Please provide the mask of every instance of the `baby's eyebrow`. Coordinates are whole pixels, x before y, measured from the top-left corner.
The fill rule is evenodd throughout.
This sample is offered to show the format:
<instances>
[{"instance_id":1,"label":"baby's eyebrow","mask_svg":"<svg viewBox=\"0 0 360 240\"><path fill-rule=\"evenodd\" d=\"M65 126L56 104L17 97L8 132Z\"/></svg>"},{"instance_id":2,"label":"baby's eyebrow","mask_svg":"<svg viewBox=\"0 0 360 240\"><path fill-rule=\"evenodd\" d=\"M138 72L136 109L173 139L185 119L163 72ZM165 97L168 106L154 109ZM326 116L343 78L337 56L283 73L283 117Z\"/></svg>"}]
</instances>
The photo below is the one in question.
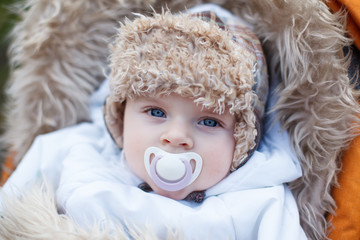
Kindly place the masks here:
<instances>
[{"instance_id":1,"label":"baby's eyebrow","mask_svg":"<svg viewBox=\"0 0 360 240\"><path fill-rule=\"evenodd\" d=\"M161 103L161 100L157 98L153 97L147 97L141 96L136 98L133 100L141 103Z\"/></svg>"},{"instance_id":2,"label":"baby's eyebrow","mask_svg":"<svg viewBox=\"0 0 360 240\"><path fill-rule=\"evenodd\" d=\"M202 109L201 111L202 113L211 115L216 116L223 116L217 113L217 112L212 109Z\"/></svg>"}]
</instances>

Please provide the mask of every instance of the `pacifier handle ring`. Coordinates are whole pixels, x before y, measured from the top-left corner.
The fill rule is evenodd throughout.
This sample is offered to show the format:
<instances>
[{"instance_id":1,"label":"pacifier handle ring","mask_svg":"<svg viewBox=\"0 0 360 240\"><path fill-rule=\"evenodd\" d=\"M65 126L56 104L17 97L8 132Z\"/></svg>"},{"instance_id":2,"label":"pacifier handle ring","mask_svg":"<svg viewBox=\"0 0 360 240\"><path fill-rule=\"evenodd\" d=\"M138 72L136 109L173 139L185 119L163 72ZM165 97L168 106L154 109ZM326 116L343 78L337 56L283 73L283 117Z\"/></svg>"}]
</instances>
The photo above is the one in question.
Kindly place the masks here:
<instances>
[{"instance_id":1,"label":"pacifier handle ring","mask_svg":"<svg viewBox=\"0 0 360 240\"><path fill-rule=\"evenodd\" d=\"M165 180L162 179L157 173L155 167L156 169L156 163L162 158L158 156L156 156L152 161L150 165L150 175L155 184L156 184L161 188L167 191L177 191L182 189L185 187L191 182L193 173L192 172L192 168L189 162L185 160L181 159L180 160L182 161L186 168L185 175L180 181L174 182L169 182Z\"/></svg>"}]
</instances>

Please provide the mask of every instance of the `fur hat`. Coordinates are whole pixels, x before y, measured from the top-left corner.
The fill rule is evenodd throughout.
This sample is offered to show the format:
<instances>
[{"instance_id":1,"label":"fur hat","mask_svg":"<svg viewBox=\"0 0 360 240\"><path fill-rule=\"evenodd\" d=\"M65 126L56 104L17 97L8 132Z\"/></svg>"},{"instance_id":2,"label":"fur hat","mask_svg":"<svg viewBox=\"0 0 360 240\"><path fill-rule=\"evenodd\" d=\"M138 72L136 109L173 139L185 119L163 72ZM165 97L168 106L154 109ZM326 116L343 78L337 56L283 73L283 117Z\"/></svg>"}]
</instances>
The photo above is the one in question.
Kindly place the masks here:
<instances>
[{"instance_id":1,"label":"fur hat","mask_svg":"<svg viewBox=\"0 0 360 240\"><path fill-rule=\"evenodd\" d=\"M232 171L243 165L257 146L261 135L261 124L268 88L268 80L265 61L260 42L249 28L243 25L226 25L212 12L197 13L196 16L189 14L172 15L169 11L152 17L140 16L133 21L128 20L120 27L117 38L111 49L110 64L111 72L110 77L110 94L106 101L105 112L105 121L109 131L117 144L122 147L123 117L126 99L144 95L159 96L164 96L175 93L185 97L193 98L195 103L199 104L206 108L212 108L219 114L228 111L235 116L234 138L236 145L232 167Z\"/></svg>"}]
</instances>

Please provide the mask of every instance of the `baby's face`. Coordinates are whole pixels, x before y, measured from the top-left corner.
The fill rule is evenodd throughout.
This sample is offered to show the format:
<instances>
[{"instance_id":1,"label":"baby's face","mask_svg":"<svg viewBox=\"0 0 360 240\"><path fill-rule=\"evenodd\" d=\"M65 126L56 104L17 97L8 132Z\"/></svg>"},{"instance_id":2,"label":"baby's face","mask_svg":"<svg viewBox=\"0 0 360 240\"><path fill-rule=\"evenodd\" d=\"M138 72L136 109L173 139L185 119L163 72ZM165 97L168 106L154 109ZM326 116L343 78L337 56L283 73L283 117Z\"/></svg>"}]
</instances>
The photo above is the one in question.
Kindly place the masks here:
<instances>
[{"instance_id":1,"label":"baby's face","mask_svg":"<svg viewBox=\"0 0 360 240\"><path fill-rule=\"evenodd\" d=\"M214 113L212 109L201 109L201 106L196 105L192 100L172 93L172 95L158 98L148 97L140 97L131 100L127 99L125 110L123 139L124 143L123 147L125 156L131 169L136 175L149 184L154 191L159 194L177 200L184 199L187 195L194 191L201 191L211 187L220 181L229 174L231 164L235 147L235 141L233 135L235 121L235 117L227 111L221 115ZM177 191L166 191L156 185L146 170L144 162L144 151L150 147L156 147L170 153L175 153L194 152L201 156L203 165L200 175L194 182L182 189Z\"/></svg>"}]
</instances>

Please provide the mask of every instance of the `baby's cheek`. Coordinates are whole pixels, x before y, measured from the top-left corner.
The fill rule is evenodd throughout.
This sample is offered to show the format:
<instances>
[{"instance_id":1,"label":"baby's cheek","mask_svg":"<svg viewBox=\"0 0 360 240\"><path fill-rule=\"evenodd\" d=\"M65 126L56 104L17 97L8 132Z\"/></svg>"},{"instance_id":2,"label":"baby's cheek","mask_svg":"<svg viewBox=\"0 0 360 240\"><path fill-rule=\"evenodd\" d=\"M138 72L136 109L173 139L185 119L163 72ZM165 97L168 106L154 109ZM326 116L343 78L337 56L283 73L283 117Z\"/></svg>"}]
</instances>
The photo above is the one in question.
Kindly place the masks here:
<instances>
[{"instance_id":1,"label":"baby's cheek","mask_svg":"<svg viewBox=\"0 0 360 240\"><path fill-rule=\"evenodd\" d=\"M203 169L204 170L203 174L208 176L216 181L220 181L221 180L229 174L232 161L232 155L224 156L224 154L212 154L204 162Z\"/></svg>"},{"instance_id":2,"label":"baby's cheek","mask_svg":"<svg viewBox=\"0 0 360 240\"><path fill-rule=\"evenodd\" d=\"M124 154L126 158L128 164L132 172L140 178L143 179L147 174L145 171L145 167L143 161L143 157L139 154L135 152L135 153L130 152L128 153L127 154L125 150Z\"/></svg>"}]
</instances>

